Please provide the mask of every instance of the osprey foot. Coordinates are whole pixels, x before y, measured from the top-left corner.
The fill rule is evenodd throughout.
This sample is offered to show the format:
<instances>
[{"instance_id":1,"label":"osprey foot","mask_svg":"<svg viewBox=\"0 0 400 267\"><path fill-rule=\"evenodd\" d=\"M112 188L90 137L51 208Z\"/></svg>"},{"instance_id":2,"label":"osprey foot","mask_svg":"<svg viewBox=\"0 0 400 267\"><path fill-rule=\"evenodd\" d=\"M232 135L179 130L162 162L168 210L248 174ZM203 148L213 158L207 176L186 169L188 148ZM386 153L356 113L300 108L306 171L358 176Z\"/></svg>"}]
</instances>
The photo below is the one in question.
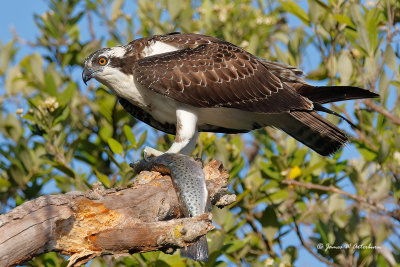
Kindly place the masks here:
<instances>
[{"instance_id":1,"label":"osprey foot","mask_svg":"<svg viewBox=\"0 0 400 267\"><path fill-rule=\"evenodd\" d=\"M151 147L146 146L143 151L144 153L144 158L147 162L150 158L159 156L165 153L163 152L162 152Z\"/></svg>"}]
</instances>

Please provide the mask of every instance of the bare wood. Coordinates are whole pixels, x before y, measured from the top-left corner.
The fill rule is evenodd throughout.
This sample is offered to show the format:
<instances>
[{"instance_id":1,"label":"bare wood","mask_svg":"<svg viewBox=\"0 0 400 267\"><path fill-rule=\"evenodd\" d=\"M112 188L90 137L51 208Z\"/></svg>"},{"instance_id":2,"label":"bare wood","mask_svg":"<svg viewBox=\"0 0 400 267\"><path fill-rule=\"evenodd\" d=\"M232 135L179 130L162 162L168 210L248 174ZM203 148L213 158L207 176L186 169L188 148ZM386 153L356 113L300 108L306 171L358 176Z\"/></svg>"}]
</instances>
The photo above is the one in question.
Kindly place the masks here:
<instances>
[{"instance_id":1,"label":"bare wood","mask_svg":"<svg viewBox=\"0 0 400 267\"><path fill-rule=\"evenodd\" d=\"M52 251L57 251L65 255L70 255L70 266L78 266L101 254L111 254L118 255L160 250L171 253L177 248L182 248L194 242L200 237L214 228L211 221L211 215L207 213L193 218L182 218L177 197L169 176L163 176L157 172L142 171L136 178L133 185L129 188L105 189L99 186L88 192L71 192L59 195L43 196L31 201L27 202L4 215L0 215L0 266L12 266L28 260L40 254ZM212 161L203 168L207 183L207 188L213 204L220 206L227 206L235 201L235 195L227 195L226 190L229 176L218 161Z\"/></svg>"}]
</instances>

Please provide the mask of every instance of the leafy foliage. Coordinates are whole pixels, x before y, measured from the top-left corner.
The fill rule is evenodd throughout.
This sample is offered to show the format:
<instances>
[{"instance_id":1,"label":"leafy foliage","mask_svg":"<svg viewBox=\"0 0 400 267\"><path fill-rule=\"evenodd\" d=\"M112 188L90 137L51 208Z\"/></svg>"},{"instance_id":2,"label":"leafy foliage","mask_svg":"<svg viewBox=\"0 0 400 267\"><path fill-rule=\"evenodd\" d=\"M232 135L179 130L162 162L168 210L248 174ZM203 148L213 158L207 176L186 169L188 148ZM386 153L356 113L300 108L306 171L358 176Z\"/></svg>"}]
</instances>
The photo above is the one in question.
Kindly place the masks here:
<instances>
[{"instance_id":1,"label":"leafy foliage","mask_svg":"<svg viewBox=\"0 0 400 267\"><path fill-rule=\"evenodd\" d=\"M356 85L379 92L381 99L358 102L333 104L331 108L342 113L359 128L351 131L354 137L349 147L332 157L323 158L281 132L267 128L243 135L216 135L202 132L194 154L205 159L221 159L231 175L231 191L239 197L231 209L213 210L214 221L219 227L208 235L211 257L206 266L226 266L228 261L239 265L264 266L291 266L300 260L298 255L311 255L320 261L332 266L395 266L400 260L399 238L400 154L399 56L399 42L400 3L395 0L379 1L363 5L355 1L330 1L310 0L307 5L290 0L270 1L228 1L138 0L132 9L125 0L49 0L48 12L32 17L40 33L36 40L27 42L20 37L6 44L0 43L0 73L2 85L0 120L0 190L1 212L6 212L17 205L46 193L89 189L94 181L99 181L107 187L127 185L134 175L127 163L138 158L145 143L167 149L174 137L159 133L130 117L106 88L97 84L83 85L79 75L84 58L99 47L119 45L138 37L175 31L198 32L219 37L238 45L259 56L306 68L309 72L307 79L335 85ZM89 266L183 266L187 264L204 265L175 256L155 252L121 258L104 257L93 260ZM53 252L32 260L31 266L66 266L65 260ZM25 44L36 50L15 63L15 56ZM375 246L380 249L360 249L353 245ZM105 25L100 35L93 24ZM328 116L333 122L338 123L338 119ZM308 253L298 253L304 247ZM327 249L327 244L338 248Z\"/></svg>"}]
</instances>

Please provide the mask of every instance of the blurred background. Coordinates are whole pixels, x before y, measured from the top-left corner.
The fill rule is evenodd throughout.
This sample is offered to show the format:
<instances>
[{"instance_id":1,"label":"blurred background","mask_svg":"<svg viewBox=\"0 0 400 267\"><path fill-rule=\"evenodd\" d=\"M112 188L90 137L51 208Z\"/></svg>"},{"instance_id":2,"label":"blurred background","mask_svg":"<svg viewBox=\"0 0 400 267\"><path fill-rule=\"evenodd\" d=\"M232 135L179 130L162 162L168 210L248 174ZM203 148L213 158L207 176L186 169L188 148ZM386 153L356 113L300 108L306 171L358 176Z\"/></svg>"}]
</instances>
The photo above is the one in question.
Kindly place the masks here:
<instances>
[{"instance_id":1,"label":"blurred background","mask_svg":"<svg viewBox=\"0 0 400 267\"><path fill-rule=\"evenodd\" d=\"M107 0L18 0L5 2L0 12L0 199L0 214L41 195L89 189L98 180L106 187L125 186L135 177L128 164L141 158L143 146L149 145L166 151L175 137L163 134L129 116L108 89L94 81L85 86L81 79L83 61L91 53L101 47L123 45L137 38L176 31L207 34L229 41L258 56L299 67L305 71L307 81L316 85L354 85L380 93L380 99L336 103L328 107L342 114L359 128L354 129L334 116L326 116L352 136L350 143L333 157L321 157L282 132L267 128L241 135L229 135L202 133L193 155L205 160L220 159L231 174L230 191L238 196L237 202L229 208L213 210L213 219L217 229L207 234L211 256L207 264L194 262L180 257L178 252L171 256L158 251L115 259L108 256L94 259L87 266L374 266L400 266L399 209L400 183L400 112L399 108L400 2L396 0L368 1L315 0L303 1L280 0L259 1ZM29 266L67 266L66 258L49 252L31 261ZM374 247L361 249L353 245ZM326 250L327 245L337 246Z\"/></svg>"}]
</instances>

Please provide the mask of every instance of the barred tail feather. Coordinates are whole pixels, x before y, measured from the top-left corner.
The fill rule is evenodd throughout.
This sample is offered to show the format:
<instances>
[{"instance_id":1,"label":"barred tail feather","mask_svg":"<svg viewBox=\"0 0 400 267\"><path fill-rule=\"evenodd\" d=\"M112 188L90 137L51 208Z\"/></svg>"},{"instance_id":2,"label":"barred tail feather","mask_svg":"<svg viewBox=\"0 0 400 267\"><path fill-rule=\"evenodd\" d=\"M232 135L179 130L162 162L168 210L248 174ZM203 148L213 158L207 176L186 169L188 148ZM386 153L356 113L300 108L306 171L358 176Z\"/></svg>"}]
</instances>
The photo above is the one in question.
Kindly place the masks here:
<instances>
[{"instance_id":1,"label":"barred tail feather","mask_svg":"<svg viewBox=\"0 0 400 267\"><path fill-rule=\"evenodd\" d=\"M341 130L314 111L293 111L284 115L286 117L274 123L274 126L281 129L296 139L320 154L324 156L330 155L334 153L349 140L348 139L347 135Z\"/></svg>"},{"instance_id":2,"label":"barred tail feather","mask_svg":"<svg viewBox=\"0 0 400 267\"><path fill-rule=\"evenodd\" d=\"M204 235L194 244L182 249L181 250L181 256L184 257L192 259L192 260L201 261L207 262L209 257L208 252L208 248L207 239L205 235Z\"/></svg>"}]
</instances>

